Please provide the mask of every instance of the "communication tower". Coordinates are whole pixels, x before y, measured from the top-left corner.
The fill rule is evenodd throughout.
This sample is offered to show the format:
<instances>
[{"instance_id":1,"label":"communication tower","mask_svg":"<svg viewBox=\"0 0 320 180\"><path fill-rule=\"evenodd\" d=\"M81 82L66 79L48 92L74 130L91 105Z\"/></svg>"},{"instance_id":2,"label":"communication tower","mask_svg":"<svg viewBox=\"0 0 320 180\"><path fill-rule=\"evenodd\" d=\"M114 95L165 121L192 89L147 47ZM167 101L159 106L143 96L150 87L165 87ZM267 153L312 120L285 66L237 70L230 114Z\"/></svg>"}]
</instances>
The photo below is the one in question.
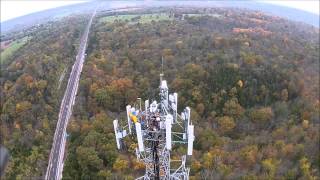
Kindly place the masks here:
<instances>
[{"instance_id":1,"label":"communication tower","mask_svg":"<svg viewBox=\"0 0 320 180\"><path fill-rule=\"evenodd\" d=\"M129 135L136 137L138 144L136 151L137 159L145 164L145 175L136 179L151 180L179 180L188 180L190 168L186 166L186 158L192 155L194 136L194 127L191 122L190 117L190 108L186 107L179 115L177 110L178 104L178 93L169 94L169 90L167 85L167 81L163 79L163 74L160 74L160 85L159 102L153 100L150 104L149 99L145 101L143 110L141 107L141 100L139 97L140 103L138 107L128 105L126 106L127 116L127 125L121 128L117 119L113 121L117 146L118 150L123 148L123 138ZM170 154L174 145L178 145L179 144L186 146L187 153L178 159L171 159Z\"/></svg>"}]
</instances>

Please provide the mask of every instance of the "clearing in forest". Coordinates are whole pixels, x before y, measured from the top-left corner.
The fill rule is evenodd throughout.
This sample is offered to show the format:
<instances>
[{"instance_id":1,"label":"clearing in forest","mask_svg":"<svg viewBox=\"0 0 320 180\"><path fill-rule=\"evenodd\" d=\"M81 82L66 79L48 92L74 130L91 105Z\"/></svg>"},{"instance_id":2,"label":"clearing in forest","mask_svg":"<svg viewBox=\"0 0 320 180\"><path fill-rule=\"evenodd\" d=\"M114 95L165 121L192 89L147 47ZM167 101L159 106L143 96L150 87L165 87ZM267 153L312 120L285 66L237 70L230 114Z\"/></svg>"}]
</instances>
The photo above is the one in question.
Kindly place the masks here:
<instances>
[{"instance_id":1,"label":"clearing in forest","mask_svg":"<svg viewBox=\"0 0 320 180\"><path fill-rule=\"evenodd\" d=\"M11 43L10 44L10 45L1 52L1 58L0 63L2 64L6 63L7 59L11 56L19 49L24 45L28 42L27 41L32 37L27 36L26 37L16 40Z\"/></svg>"},{"instance_id":2,"label":"clearing in forest","mask_svg":"<svg viewBox=\"0 0 320 180\"><path fill-rule=\"evenodd\" d=\"M99 21L102 22L108 23L112 23L116 20L121 21L128 21L136 23L150 23L153 21L159 21L168 20L172 20L173 18L168 15L170 14L164 13L157 13L153 14L139 14L121 15L107 16L100 19Z\"/></svg>"}]
</instances>

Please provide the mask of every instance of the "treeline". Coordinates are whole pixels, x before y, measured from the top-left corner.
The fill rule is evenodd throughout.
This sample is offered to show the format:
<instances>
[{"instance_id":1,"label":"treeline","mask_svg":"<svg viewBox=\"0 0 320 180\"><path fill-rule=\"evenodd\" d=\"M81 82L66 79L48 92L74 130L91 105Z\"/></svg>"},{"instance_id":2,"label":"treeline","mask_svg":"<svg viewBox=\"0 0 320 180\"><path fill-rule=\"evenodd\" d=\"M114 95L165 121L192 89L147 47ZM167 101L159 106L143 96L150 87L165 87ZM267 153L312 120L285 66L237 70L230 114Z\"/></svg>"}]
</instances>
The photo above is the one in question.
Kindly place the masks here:
<instances>
[{"instance_id":1,"label":"treeline","mask_svg":"<svg viewBox=\"0 0 320 180\"><path fill-rule=\"evenodd\" d=\"M319 73L319 44L315 39L319 38L319 33L313 28L291 22L259 13L228 9L205 9L205 13L210 14L215 13L221 16L194 16L182 14L204 13L202 10L168 10L167 12L179 14L174 20L147 23L143 24L117 21L113 23L100 23L97 19L90 36L88 57L81 78L80 87L73 115L68 128L69 136L68 152L63 175L64 179L132 179L144 173L144 166L135 160L134 145L127 142L129 153L116 151L112 122L114 118L125 117L124 111L127 104L136 102L136 97L149 98L157 95L161 68L161 57L164 58L165 78L169 81L171 90L179 93L179 108L189 105L192 109L192 119L196 128L195 148L191 166L191 178L196 179L315 179L319 177Z\"/></svg>"},{"instance_id":2,"label":"treeline","mask_svg":"<svg viewBox=\"0 0 320 180\"><path fill-rule=\"evenodd\" d=\"M9 149L10 157L5 173L4 179L43 179L46 171L50 151L59 111L60 103L63 95L69 72L75 59L77 44L80 40L81 33L87 22L87 17L82 15L81 16L64 18L59 21L51 22L41 25L36 29L26 30L27 34L31 39L20 49L7 59L6 64L1 64L1 75L0 79L1 85L0 91L1 99L0 143ZM10 34L11 38L15 39L14 34ZM18 38L19 36L26 33L17 33Z\"/></svg>"}]
</instances>

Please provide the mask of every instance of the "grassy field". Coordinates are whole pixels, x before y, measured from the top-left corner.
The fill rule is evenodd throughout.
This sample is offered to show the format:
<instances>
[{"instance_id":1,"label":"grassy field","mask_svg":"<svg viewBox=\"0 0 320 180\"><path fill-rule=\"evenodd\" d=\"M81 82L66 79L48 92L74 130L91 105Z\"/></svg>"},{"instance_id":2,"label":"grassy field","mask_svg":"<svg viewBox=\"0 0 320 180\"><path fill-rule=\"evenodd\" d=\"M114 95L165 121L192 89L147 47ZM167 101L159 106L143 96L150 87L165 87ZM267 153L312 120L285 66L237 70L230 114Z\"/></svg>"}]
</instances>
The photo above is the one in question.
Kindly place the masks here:
<instances>
[{"instance_id":1,"label":"grassy field","mask_svg":"<svg viewBox=\"0 0 320 180\"><path fill-rule=\"evenodd\" d=\"M197 17L206 16L217 17L217 18L222 16L218 14L183 14L188 16L191 17Z\"/></svg>"},{"instance_id":2,"label":"grassy field","mask_svg":"<svg viewBox=\"0 0 320 180\"><path fill-rule=\"evenodd\" d=\"M108 23L112 23L116 20L121 21L125 21L127 20L132 23L149 23L153 21L158 21L169 20L173 19L167 14L163 13L159 14L161 13L157 14L142 14L122 15L110 16L104 17L99 20L101 22Z\"/></svg>"},{"instance_id":3,"label":"grassy field","mask_svg":"<svg viewBox=\"0 0 320 180\"><path fill-rule=\"evenodd\" d=\"M7 59L11 56L27 42L31 37L27 37L29 36L25 37L21 39L16 40L9 45L9 47L8 47L1 52L1 56L0 63L1 64L7 63Z\"/></svg>"}]
</instances>

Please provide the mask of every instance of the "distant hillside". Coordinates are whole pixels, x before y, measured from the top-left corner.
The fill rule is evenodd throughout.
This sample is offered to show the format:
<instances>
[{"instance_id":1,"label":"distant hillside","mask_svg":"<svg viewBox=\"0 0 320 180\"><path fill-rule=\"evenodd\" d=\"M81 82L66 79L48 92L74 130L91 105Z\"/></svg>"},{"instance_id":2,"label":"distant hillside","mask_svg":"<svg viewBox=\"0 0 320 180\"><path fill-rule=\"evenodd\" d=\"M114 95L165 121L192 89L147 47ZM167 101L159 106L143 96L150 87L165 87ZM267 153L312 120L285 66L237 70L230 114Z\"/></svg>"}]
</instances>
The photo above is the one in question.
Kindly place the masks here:
<instances>
[{"instance_id":1,"label":"distant hillside","mask_svg":"<svg viewBox=\"0 0 320 180\"><path fill-rule=\"evenodd\" d=\"M239 8L240 7L242 6L249 9L262 11L268 13L270 13L274 15L282 17L287 18L290 20L301 22L303 22L307 24L312 25L316 27L319 27L319 15L314 14L312 13L297 9L280 6L262 3L254 3L254 7L251 2L243 2L239 4Z\"/></svg>"},{"instance_id":2,"label":"distant hillside","mask_svg":"<svg viewBox=\"0 0 320 180\"><path fill-rule=\"evenodd\" d=\"M261 11L265 13L270 13L276 16L279 16L291 20L299 22L303 22L307 24L312 25L316 27L319 27L319 15L293 8L275 5L260 2L256 2L248 0L249 1L242 1L233 0L229 1L206 1L202 2L196 1L172 1L168 2L166 1L156 2L157 5L171 6L174 5L184 6L201 7L228 7L243 8L257 11Z\"/></svg>"},{"instance_id":3,"label":"distant hillside","mask_svg":"<svg viewBox=\"0 0 320 180\"><path fill-rule=\"evenodd\" d=\"M208 7L227 7L244 8L252 10L256 10L282 17L287 18L291 20L302 22L319 28L319 15L314 14L304 11L296 9L274 5L250 1L230 1L226 2L218 1L205 1L201 2L197 1L161 1L151 2L147 5L143 2L138 1L128 1L124 2L112 1L104 2L102 3L98 1L93 1L91 2L83 3L79 4L66 6L43 11L34 13L6 21L1 23L1 32L5 33L12 30L18 31L31 26L48 21L52 20L72 14L77 13L84 13L89 11L93 8L100 3L100 10L104 10L113 8L118 7L135 6L177 6Z\"/></svg>"}]
</instances>

